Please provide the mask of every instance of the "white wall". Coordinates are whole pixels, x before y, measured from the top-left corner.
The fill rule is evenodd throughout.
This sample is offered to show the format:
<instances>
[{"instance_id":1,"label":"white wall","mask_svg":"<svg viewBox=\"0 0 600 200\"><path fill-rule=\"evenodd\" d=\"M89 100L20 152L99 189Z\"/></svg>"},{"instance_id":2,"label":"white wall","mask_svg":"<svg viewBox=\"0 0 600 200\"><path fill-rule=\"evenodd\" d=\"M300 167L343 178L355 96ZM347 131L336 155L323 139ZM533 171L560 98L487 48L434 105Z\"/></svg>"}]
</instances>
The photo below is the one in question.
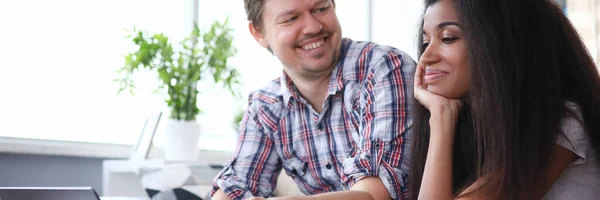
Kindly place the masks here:
<instances>
[{"instance_id":1,"label":"white wall","mask_svg":"<svg viewBox=\"0 0 600 200\"><path fill-rule=\"evenodd\" d=\"M369 40L369 20L368 13L369 0L336 0L336 13L340 22L342 29L342 33L343 37L352 38L350 39L364 41Z\"/></svg>"},{"instance_id":2,"label":"white wall","mask_svg":"<svg viewBox=\"0 0 600 200\"><path fill-rule=\"evenodd\" d=\"M384 44L396 47L406 52L416 60L417 48L416 42L418 27L423 10L423 4L422 0L373 0L373 25L372 23L373 33L372 40L377 43Z\"/></svg>"}]
</instances>

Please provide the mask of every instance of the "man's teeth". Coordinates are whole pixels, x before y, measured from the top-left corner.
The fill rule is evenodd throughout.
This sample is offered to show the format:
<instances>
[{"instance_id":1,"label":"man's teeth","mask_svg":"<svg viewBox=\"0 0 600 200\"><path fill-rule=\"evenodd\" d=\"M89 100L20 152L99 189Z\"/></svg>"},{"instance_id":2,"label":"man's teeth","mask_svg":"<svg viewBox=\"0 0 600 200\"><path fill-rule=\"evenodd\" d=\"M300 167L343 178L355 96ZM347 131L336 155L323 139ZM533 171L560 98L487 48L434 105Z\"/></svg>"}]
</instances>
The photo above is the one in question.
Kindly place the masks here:
<instances>
[{"instance_id":1,"label":"man's teeth","mask_svg":"<svg viewBox=\"0 0 600 200\"><path fill-rule=\"evenodd\" d=\"M307 44L302 46L302 49L307 50L311 50L319 47L323 45L324 43L324 41L320 40L322 41L319 41Z\"/></svg>"}]
</instances>

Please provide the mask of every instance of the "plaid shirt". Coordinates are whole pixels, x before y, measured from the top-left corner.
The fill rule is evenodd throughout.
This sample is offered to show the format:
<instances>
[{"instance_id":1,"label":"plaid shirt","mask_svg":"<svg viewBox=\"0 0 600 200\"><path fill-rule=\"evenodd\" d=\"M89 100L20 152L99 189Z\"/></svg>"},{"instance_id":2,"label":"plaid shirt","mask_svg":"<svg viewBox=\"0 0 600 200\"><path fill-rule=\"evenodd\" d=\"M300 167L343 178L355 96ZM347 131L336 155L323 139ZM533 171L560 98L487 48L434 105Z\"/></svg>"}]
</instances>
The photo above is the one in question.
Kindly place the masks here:
<instances>
[{"instance_id":1,"label":"plaid shirt","mask_svg":"<svg viewBox=\"0 0 600 200\"><path fill-rule=\"evenodd\" d=\"M304 194L315 194L349 189L354 183L368 176L380 177L393 199L403 199L407 197L409 133L412 122L410 115L412 92L412 78L416 64L407 54L394 48L367 42L358 42L343 38L340 62L331 74L327 97L323 104L322 112L318 113L299 93L290 78L285 74L262 89L252 93L249 99L249 106L241 124L238 143L233 158L215 179L211 196L220 188L232 199L240 199L254 196L269 197L275 188L278 176L282 168L291 176Z\"/></svg>"}]
</instances>

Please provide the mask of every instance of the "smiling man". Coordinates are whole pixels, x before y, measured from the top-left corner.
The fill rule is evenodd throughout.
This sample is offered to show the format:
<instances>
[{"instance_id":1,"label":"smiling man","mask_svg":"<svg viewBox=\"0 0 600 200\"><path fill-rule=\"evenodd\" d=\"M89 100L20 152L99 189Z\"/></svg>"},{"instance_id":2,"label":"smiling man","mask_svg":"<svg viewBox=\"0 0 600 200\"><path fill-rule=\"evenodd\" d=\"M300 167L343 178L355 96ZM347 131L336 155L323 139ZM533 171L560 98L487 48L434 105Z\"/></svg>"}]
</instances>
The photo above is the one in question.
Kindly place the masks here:
<instances>
[{"instance_id":1,"label":"smiling man","mask_svg":"<svg viewBox=\"0 0 600 200\"><path fill-rule=\"evenodd\" d=\"M409 132L412 122L410 118L410 102L412 98L412 76L416 64L406 53L391 47L378 45L374 43L353 41L342 37L342 31L335 12L335 2L331 0L244 0L249 23L249 29L256 41L279 59L283 66L282 76L250 95L248 109L241 124L237 148L232 159L216 178L211 196L215 199L243 199L253 197L270 197L276 185L277 178L282 169L293 178L302 192L309 196L289 198L340 199L403 199L407 197Z\"/></svg>"}]
</instances>

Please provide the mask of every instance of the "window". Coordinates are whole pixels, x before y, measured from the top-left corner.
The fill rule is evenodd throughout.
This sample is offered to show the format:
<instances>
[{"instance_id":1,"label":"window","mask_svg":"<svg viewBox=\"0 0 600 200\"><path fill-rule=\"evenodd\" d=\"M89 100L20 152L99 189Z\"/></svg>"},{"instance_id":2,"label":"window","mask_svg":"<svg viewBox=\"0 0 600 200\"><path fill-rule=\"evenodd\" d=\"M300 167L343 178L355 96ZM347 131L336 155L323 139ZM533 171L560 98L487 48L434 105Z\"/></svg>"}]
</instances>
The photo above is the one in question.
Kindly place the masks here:
<instances>
[{"instance_id":1,"label":"window","mask_svg":"<svg viewBox=\"0 0 600 200\"><path fill-rule=\"evenodd\" d=\"M566 6L566 11L567 15L577 30L580 36L583 40L593 58L596 63L596 65L600 67L600 21L600 0L559 0L559 3Z\"/></svg>"},{"instance_id":2,"label":"window","mask_svg":"<svg viewBox=\"0 0 600 200\"><path fill-rule=\"evenodd\" d=\"M0 13L3 43L2 52L3 56L1 86L2 97L0 101L0 136L103 143L132 144L139 133L145 117L158 110L162 104L160 97L141 91L134 98L129 95L115 95L119 86L111 81L116 78L116 70L124 64L123 55L131 49L123 29L135 26L153 31L161 31L175 38L181 38L183 34L183 0L116 0L94 1L60 0L47 1L41 0L31 1L9 1L0 3ZM149 85L140 89L150 91L155 89ZM141 76L141 79L152 80L151 76Z\"/></svg>"},{"instance_id":3,"label":"window","mask_svg":"<svg viewBox=\"0 0 600 200\"><path fill-rule=\"evenodd\" d=\"M179 41L186 35L185 30L186 15L184 11L190 0L115 0L93 1L63 0L34 0L30 1L0 1L0 37L4 39L0 51L2 58L0 82L0 136L68 141L119 144L133 144L141 130L145 118L165 108L162 97L152 93L156 85L154 72L143 72L138 78L135 96L125 93L117 95L118 85L111 81L118 77L116 72L124 63L123 56L132 49L123 29L135 27L152 32L164 32L174 41ZM281 74L281 65L277 59L257 44L248 32L244 7L241 0L199 0L198 20L201 28L207 26L214 20L224 20L226 16L235 32L234 42L239 53L228 62L239 69L242 75L242 99L234 99L223 89L202 84L199 102L205 113L197 119L202 127L200 147L204 149L233 150L236 136L233 126L233 117L237 111L245 109L249 92L257 89ZM367 16L369 1L364 0L359 2L337 1L337 13L343 27L343 35L356 40L369 40ZM158 146L162 144L163 136L159 132L156 139Z\"/></svg>"}]
</instances>

